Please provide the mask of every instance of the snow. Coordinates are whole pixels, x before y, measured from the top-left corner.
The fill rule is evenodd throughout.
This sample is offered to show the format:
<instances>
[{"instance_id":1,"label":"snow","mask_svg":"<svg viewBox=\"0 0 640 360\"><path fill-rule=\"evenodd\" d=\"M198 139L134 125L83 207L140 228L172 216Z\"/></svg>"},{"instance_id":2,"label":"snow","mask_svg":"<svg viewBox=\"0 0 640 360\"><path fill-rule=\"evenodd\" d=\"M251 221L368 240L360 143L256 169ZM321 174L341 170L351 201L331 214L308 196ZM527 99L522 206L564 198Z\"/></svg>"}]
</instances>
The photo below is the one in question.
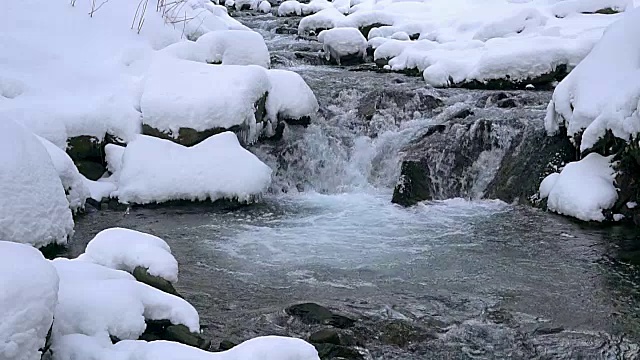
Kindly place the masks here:
<instances>
[{"instance_id":1,"label":"snow","mask_svg":"<svg viewBox=\"0 0 640 360\"><path fill-rule=\"evenodd\" d=\"M89 191L89 197L96 201L100 201L103 199L110 198L112 193L118 188L109 178L101 179L94 181L84 178L83 180L86 187Z\"/></svg>"},{"instance_id":2,"label":"snow","mask_svg":"<svg viewBox=\"0 0 640 360\"><path fill-rule=\"evenodd\" d=\"M150 275L161 277L174 284L178 279L178 264L171 252L169 245L163 240L155 236L133 230L121 228L110 228L100 232L89 242L84 253L77 259L98 264L113 269L126 271L132 273L137 266L147 268Z\"/></svg>"},{"instance_id":3,"label":"snow","mask_svg":"<svg viewBox=\"0 0 640 360\"><path fill-rule=\"evenodd\" d=\"M568 163L560 173L554 173L546 177L540 185L540 198L548 198L547 206L549 210L586 221L603 221L605 218L602 211L611 208L617 200L617 191L614 183L615 173L611 165L611 157L604 157L596 153L591 153L579 161Z\"/></svg>"},{"instance_id":4,"label":"snow","mask_svg":"<svg viewBox=\"0 0 640 360\"><path fill-rule=\"evenodd\" d=\"M272 7L269 1L264 0L259 4L258 9L259 11L266 14L266 13L270 13Z\"/></svg>"},{"instance_id":5,"label":"snow","mask_svg":"<svg viewBox=\"0 0 640 360\"><path fill-rule=\"evenodd\" d=\"M241 147L235 134L226 132L208 138L195 146L185 147L166 140L140 135L126 147L122 161L122 167L119 172L119 187L116 193L121 202L143 204L173 200L201 200L236 199L240 201L249 201L261 195L269 186L271 179L271 169L249 152Z\"/></svg>"},{"instance_id":6,"label":"snow","mask_svg":"<svg viewBox=\"0 0 640 360\"><path fill-rule=\"evenodd\" d=\"M10 241L30 244L36 247L42 247L52 243L65 244L69 235L73 232L73 222L72 215L62 182L47 150L38 138L20 125L10 120L0 121L0 190L0 239Z\"/></svg>"},{"instance_id":7,"label":"snow","mask_svg":"<svg viewBox=\"0 0 640 360\"><path fill-rule=\"evenodd\" d=\"M490 80L508 78L517 82L524 82L553 72L561 65L572 69L589 53L607 26L621 18L622 14L609 15L587 14L606 8L629 11L633 9L634 3L628 0L553 1L543 0L516 1L502 0L475 1L469 0L439 0L423 1L364 0L352 3L348 11L343 12L345 5L343 1L328 3L333 6L301 19L298 30L301 35L311 34L319 29L341 28L345 27L362 29L372 25L380 26L369 31L368 40L379 38L401 40L403 45L389 44L375 54L376 59L390 59L389 68L395 71L416 69L422 72L427 83L438 87L455 86L471 81L486 82ZM279 13L290 13L296 5L288 3ZM419 41L408 41L403 33L410 35L419 35ZM368 43L376 48L383 42L379 39ZM305 8L303 3L300 12L305 13Z\"/></svg>"},{"instance_id":8,"label":"snow","mask_svg":"<svg viewBox=\"0 0 640 360\"><path fill-rule=\"evenodd\" d=\"M609 130L617 137L628 141L640 132L640 117L638 113L640 98L640 45L637 40L640 36L640 8L629 12L620 20L607 29L603 37L588 55L557 87L550 102L545 123L546 129L551 133L557 132L560 126L566 127L568 136L575 136L583 131L580 151L588 150Z\"/></svg>"},{"instance_id":9,"label":"snow","mask_svg":"<svg viewBox=\"0 0 640 360\"><path fill-rule=\"evenodd\" d=\"M54 333L55 337L72 334L81 334L109 339L107 333L120 339L137 339L144 331L146 327L145 319L154 320L168 320L175 324L183 324L193 332L199 332L199 317L195 309L183 299L163 292L145 284L138 282L126 273L83 261L59 258L53 261L60 278L60 286L58 294L58 304L55 312Z\"/></svg>"},{"instance_id":10,"label":"snow","mask_svg":"<svg viewBox=\"0 0 640 360\"><path fill-rule=\"evenodd\" d=\"M38 350L44 347L45 339L53 321L54 310L57 301L58 285L58 276L55 270L39 251L27 245L0 241L0 297L0 359L7 360L39 360L42 356Z\"/></svg>"},{"instance_id":11,"label":"snow","mask_svg":"<svg viewBox=\"0 0 640 360\"><path fill-rule=\"evenodd\" d=\"M143 116L143 123L177 137L180 128L189 128L199 131L214 129L228 129L235 126L241 126L249 130L249 142L254 142L257 135L254 104L268 92L270 85L266 70L257 66L246 66L226 65L214 66L190 61L165 58L159 59L152 64L144 83L140 104Z\"/></svg>"},{"instance_id":12,"label":"snow","mask_svg":"<svg viewBox=\"0 0 640 360\"><path fill-rule=\"evenodd\" d=\"M341 57L352 55L364 58L366 54L367 45L367 41L360 31L358 29L350 28L333 28L335 29L325 30L318 34L318 41L322 43L326 59L334 58L339 66Z\"/></svg>"},{"instance_id":13,"label":"snow","mask_svg":"<svg viewBox=\"0 0 640 360\"><path fill-rule=\"evenodd\" d=\"M77 168L70 157L61 149L49 141L43 138L38 136L38 138L48 152L54 166L59 176L65 191L70 208L74 212L84 209L85 202L87 198L91 197L91 193L87 183L89 180L80 174Z\"/></svg>"},{"instance_id":14,"label":"snow","mask_svg":"<svg viewBox=\"0 0 640 360\"><path fill-rule=\"evenodd\" d=\"M251 31L233 30L226 30L207 33L196 40L196 45L200 46L207 54L206 61L210 63L220 63L223 65L257 65L266 68L270 68L270 57L269 52L263 38L259 33Z\"/></svg>"},{"instance_id":15,"label":"snow","mask_svg":"<svg viewBox=\"0 0 640 360\"><path fill-rule=\"evenodd\" d=\"M125 340L113 345L107 341L97 341L96 339L80 335L64 336L54 349L59 360L73 360L77 359L90 360L110 360L116 358L120 360L252 360L319 360L317 352L313 346L300 339L272 336L260 337L248 340L227 351L214 353L208 352L181 344L164 341L156 341L152 342Z\"/></svg>"},{"instance_id":16,"label":"snow","mask_svg":"<svg viewBox=\"0 0 640 360\"><path fill-rule=\"evenodd\" d=\"M313 117L319 109L319 106L316 98L312 91L300 75L292 71L271 69L268 74L271 85L266 104L267 116L274 124L279 119L299 119L306 116Z\"/></svg>"},{"instance_id":17,"label":"snow","mask_svg":"<svg viewBox=\"0 0 640 360\"><path fill-rule=\"evenodd\" d=\"M302 4L297 1L293 0L288 0L281 3L278 8L277 12L278 16L294 16L292 15L301 16L302 14Z\"/></svg>"}]
</instances>

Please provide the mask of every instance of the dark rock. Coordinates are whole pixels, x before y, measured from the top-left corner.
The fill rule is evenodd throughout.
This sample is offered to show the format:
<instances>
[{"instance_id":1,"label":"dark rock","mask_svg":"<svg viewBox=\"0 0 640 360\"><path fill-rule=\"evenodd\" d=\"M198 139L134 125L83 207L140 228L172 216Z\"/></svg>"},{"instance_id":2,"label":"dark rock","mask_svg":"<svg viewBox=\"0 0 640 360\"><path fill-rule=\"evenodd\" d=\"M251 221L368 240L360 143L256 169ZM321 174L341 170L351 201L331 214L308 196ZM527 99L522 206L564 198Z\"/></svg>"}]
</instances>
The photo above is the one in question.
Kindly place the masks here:
<instances>
[{"instance_id":1,"label":"dark rock","mask_svg":"<svg viewBox=\"0 0 640 360\"><path fill-rule=\"evenodd\" d=\"M432 198L431 191L431 185L428 173L424 171L424 165L417 161L404 161L401 166L401 177L398 185L395 187L392 198L392 203L398 204L406 207L414 205L421 201Z\"/></svg>"},{"instance_id":2,"label":"dark rock","mask_svg":"<svg viewBox=\"0 0 640 360\"><path fill-rule=\"evenodd\" d=\"M279 27L275 29L275 33L278 34L285 34L294 35L298 33L298 32L297 28L291 28Z\"/></svg>"},{"instance_id":3,"label":"dark rock","mask_svg":"<svg viewBox=\"0 0 640 360\"><path fill-rule=\"evenodd\" d=\"M219 347L219 351L225 351L237 346L237 344L233 342L226 340L224 340L220 342Z\"/></svg>"},{"instance_id":4,"label":"dark rock","mask_svg":"<svg viewBox=\"0 0 640 360\"><path fill-rule=\"evenodd\" d=\"M309 340L310 343L320 343L318 344L326 343L338 345L341 345L341 341L339 333L335 330L331 329L325 329L316 332L310 335Z\"/></svg>"},{"instance_id":5,"label":"dark rock","mask_svg":"<svg viewBox=\"0 0 640 360\"><path fill-rule=\"evenodd\" d=\"M74 161L83 160L91 160L99 162L104 158L103 141L93 136L84 136L78 136L67 139L67 147L66 152Z\"/></svg>"},{"instance_id":6,"label":"dark rock","mask_svg":"<svg viewBox=\"0 0 640 360\"><path fill-rule=\"evenodd\" d=\"M381 109L392 109L399 108L406 112L420 111L419 112L431 111L442 106L444 102L424 89L416 90L412 90L392 88L385 88L387 89L373 91L365 95L360 101L357 110L358 117L369 120Z\"/></svg>"},{"instance_id":7,"label":"dark rock","mask_svg":"<svg viewBox=\"0 0 640 360\"><path fill-rule=\"evenodd\" d=\"M404 321L396 320L388 321L388 322L381 327L382 336L381 337L382 342L389 345L393 345L401 347L406 347L413 343L420 343L438 338L435 334L427 330Z\"/></svg>"},{"instance_id":8,"label":"dark rock","mask_svg":"<svg viewBox=\"0 0 640 360\"><path fill-rule=\"evenodd\" d=\"M319 55L319 54L315 52L298 51L293 54L297 57L295 58L302 60L310 65L323 65L326 63L325 62L324 58Z\"/></svg>"},{"instance_id":9,"label":"dark rock","mask_svg":"<svg viewBox=\"0 0 640 360\"><path fill-rule=\"evenodd\" d=\"M501 108L514 108L518 107L518 104L515 99L511 98L506 98L508 99L504 99L497 102L496 105Z\"/></svg>"},{"instance_id":10,"label":"dark rock","mask_svg":"<svg viewBox=\"0 0 640 360\"><path fill-rule=\"evenodd\" d=\"M356 65L365 62L365 57L360 53L356 53L343 55L337 58L331 52L327 58L326 53L325 52L324 59L330 64L344 66Z\"/></svg>"},{"instance_id":11,"label":"dark rock","mask_svg":"<svg viewBox=\"0 0 640 360\"><path fill-rule=\"evenodd\" d=\"M141 267L139 266L134 269L133 274L137 281L141 282L153 287L166 293L181 297L181 296L175 289L173 285L168 281L158 276L150 275L147 268Z\"/></svg>"},{"instance_id":12,"label":"dark rock","mask_svg":"<svg viewBox=\"0 0 640 360\"><path fill-rule=\"evenodd\" d=\"M368 35L370 31L374 28L376 28L384 26L389 26L393 24L375 23L373 23L359 28L360 31L367 40L368 36Z\"/></svg>"},{"instance_id":13,"label":"dark rock","mask_svg":"<svg viewBox=\"0 0 640 360\"><path fill-rule=\"evenodd\" d=\"M76 160L75 164L78 170L82 175L91 180L97 180L101 178L105 173L107 171L105 166L101 163L88 160Z\"/></svg>"},{"instance_id":14,"label":"dark rock","mask_svg":"<svg viewBox=\"0 0 640 360\"><path fill-rule=\"evenodd\" d=\"M557 66L554 70L549 73L532 78L528 78L523 80L513 80L508 76L498 79L492 79L484 81L480 81L474 80L451 84L452 87L458 87L470 89L501 90L522 90L526 89L528 85L533 85L538 90L551 90L554 82L561 81L568 74L568 70L567 65L562 64Z\"/></svg>"},{"instance_id":15,"label":"dark rock","mask_svg":"<svg viewBox=\"0 0 640 360\"><path fill-rule=\"evenodd\" d=\"M343 359L352 360L360 360L365 358L357 350L344 346L332 344L324 343L322 344L313 344L316 349L321 360Z\"/></svg>"},{"instance_id":16,"label":"dark rock","mask_svg":"<svg viewBox=\"0 0 640 360\"><path fill-rule=\"evenodd\" d=\"M169 325L166 329L164 335L164 339L169 341L173 341L199 348L204 350L208 350L211 345L211 341L205 339L199 334L190 332L186 326L182 325Z\"/></svg>"},{"instance_id":17,"label":"dark rock","mask_svg":"<svg viewBox=\"0 0 640 360\"><path fill-rule=\"evenodd\" d=\"M47 245L38 249L43 255L47 259L51 260L57 257L66 251L66 247L63 245L58 244L54 243L51 243Z\"/></svg>"},{"instance_id":18,"label":"dark rock","mask_svg":"<svg viewBox=\"0 0 640 360\"><path fill-rule=\"evenodd\" d=\"M551 327L553 328L546 327L542 327L536 329L533 334L536 335L548 335L557 334L564 331L564 327Z\"/></svg>"},{"instance_id":19,"label":"dark rock","mask_svg":"<svg viewBox=\"0 0 640 360\"><path fill-rule=\"evenodd\" d=\"M330 325L339 328L347 328L351 327L355 324L355 320L354 320L342 315L336 314L324 307L314 303L304 303L291 306L285 309L285 312L289 315L299 318L303 323L310 324L319 324Z\"/></svg>"},{"instance_id":20,"label":"dark rock","mask_svg":"<svg viewBox=\"0 0 640 360\"><path fill-rule=\"evenodd\" d=\"M139 338L139 340L150 342L151 341L156 341L161 340L163 339L159 336L154 334L148 333L143 333Z\"/></svg>"}]
</instances>

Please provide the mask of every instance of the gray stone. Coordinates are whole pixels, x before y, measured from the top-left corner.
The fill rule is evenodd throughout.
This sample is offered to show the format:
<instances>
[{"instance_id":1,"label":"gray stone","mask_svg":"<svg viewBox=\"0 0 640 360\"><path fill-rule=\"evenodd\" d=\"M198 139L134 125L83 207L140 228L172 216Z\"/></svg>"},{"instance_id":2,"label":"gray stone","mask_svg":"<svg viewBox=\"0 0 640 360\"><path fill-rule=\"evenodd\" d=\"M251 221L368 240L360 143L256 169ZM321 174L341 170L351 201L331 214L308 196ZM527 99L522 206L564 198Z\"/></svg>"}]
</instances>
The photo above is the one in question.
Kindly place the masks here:
<instances>
[{"instance_id":1,"label":"gray stone","mask_svg":"<svg viewBox=\"0 0 640 360\"><path fill-rule=\"evenodd\" d=\"M158 276L151 275L148 273L148 269L139 266L134 269L133 274L137 281L144 283L157 289L170 294L181 297L181 296L175 289L173 285L168 281Z\"/></svg>"},{"instance_id":2,"label":"gray stone","mask_svg":"<svg viewBox=\"0 0 640 360\"><path fill-rule=\"evenodd\" d=\"M341 345L341 341L339 333L335 330L331 329L324 329L314 333L309 336L309 342L314 343L320 343L318 344L327 343L332 344Z\"/></svg>"}]
</instances>

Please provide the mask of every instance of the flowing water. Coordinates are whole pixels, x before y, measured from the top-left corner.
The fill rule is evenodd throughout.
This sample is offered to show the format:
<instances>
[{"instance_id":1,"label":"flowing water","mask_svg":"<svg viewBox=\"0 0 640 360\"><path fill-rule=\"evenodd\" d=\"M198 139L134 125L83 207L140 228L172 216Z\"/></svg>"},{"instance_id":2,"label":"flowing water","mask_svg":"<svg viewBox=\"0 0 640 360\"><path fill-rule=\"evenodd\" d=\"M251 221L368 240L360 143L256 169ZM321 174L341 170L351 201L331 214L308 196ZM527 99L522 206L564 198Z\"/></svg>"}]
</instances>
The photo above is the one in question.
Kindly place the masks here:
<instances>
[{"instance_id":1,"label":"flowing water","mask_svg":"<svg viewBox=\"0 0 640 360\"><path fill-rule=\"evenodd\" d=\"M636 230L622 227L604 228L584 225L535 209L488 200L450 199L404 208L389 203L397 179L403 147L429 125L464 105L477 102L483 92L428 90L420 80L400 75L360 72L312 64L293 55L297 51L314 52L318 45L289 35L275 35L275 27L296 26L269 16L243 16L241 20L264 35L278 66L299 72L314 90L321 105L320 116L308 128L289 128L282 142L261 144L252 150L275 170L272 191L258 204L230 210L200 205L93 212L78 219L70 253L76 256L99 230L117 225L152 233L167 240L180 264L179 292L199 310L206 335L214 340L241 341L257 335L276 334L304 337L322 326L307 326L287 316L282 309L298 302L316 302L359 320L348 332L366 359L568 358L637 358L640 337L638 268L617 260L638 241ZM444 100L446 111L434 113L415 104L381 110L366 122L357 114L371 92L393 88L431 94ZM541 116L550 93L535 93L533 105L514 110L526 116ZM478 175L477 187L486 181Z\"/></svg>"}]
</instances>

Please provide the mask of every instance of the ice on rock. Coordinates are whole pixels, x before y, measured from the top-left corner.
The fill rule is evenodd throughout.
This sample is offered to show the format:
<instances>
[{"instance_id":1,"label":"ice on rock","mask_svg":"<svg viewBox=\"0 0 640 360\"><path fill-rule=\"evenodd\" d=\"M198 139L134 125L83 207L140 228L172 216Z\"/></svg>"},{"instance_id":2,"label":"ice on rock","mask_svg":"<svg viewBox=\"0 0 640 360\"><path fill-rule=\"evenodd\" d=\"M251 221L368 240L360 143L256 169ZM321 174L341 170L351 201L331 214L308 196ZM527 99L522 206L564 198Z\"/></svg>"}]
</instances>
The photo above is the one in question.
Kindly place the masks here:
<instances>
[{"instance_id":1,"label":"ice on rock","mask_svg":"<svg viewBox=\"0 0 640 360\"><path fill-rule=\"evenodd\" d=\"M58 286L58 276L56 271L40 252L31 246L9 242L0 241L0 359L7 360L39 360L41 356L40 349L45 346L46 337L53 321L54 310L57 302Z\"/></svg>"},{"instance_id":2,"label":"ice on rock","mask_svg":"<svg viewBox=\"0 0 640 360\"><path fill-rule=\"evenodd\" d=\"M203 200L235 199L242 201L251 201L267 190L271 180L271 169L240 145L235 134L226 132L210 137L193 147L185 147L167 140L141 135L128 145L125 150L118 178L119 187L116 193L121 202L145 204L154 202L158 203L173 200Z\"/></svg>"},{"instance_id":3,"label":"ice on rock","mask_svg":"<svg viewBox=\"0 0 640 360\"><path fill-rule=\"evenodd\" d=\"M77 259L94 263L113 269L126 271L132 273L136 267L143 267L148 269L148 274L161 277L168 281L175 283L178 279L178 264L171 252L169 245L163 240L155 236L133 230L121 228L110 228L100 232L89 242L84 253Z\"/></svg>"},{"instance_id":4,"label":"ice on rock","mask_svg":"<svg viewBox=\"0 0 640 360\"><path fill-rule=\"evenodd\" d=\"M84 208L85 202L87 198L91 197L91 192L87 185L88 179L81 175L70 157L61 149L49 141L39 136L38 138L44 146L48 153L64 187L70 208L75 212Z\"/></svg>"},{"instance_id":5,"label":"ice on rock","mask_svg":"<svg viewBox=\"0 0 640 360\"><path fill-rule=\"evenodd\" d=\"M181 128L188 128L198 131L239 127L246 132L247 142L254 142L258 134L254 106L268 92L270 85L266 70L258 66L246 66L226 65L214 66L190 61L165 58L154 61L145 79L140 102L144 125L145 124L177 139Z\"/></svg>"},{"instance_id":6,"label":"ice on rock","mask_svg":"<svg viewBox=\"0 0 640 360\"><path fill-rule=\"evenodd\" d=\"M225 31L217 31L208 33L202 36L196 41L196 45L201 47L206 55L206 62L227 65L257 65L266 68L270 68L270 57L269 52L263 38L259 33L251 31L233 30L227 30Z\"/></svg>"},{"instance_id":7,"label":"ice on rock","mask_svg":"<svg viewBox=\"0 0 640 360\"><path fill-rule=\"evenodd\" d=\"M539 190L541 198L548 198L547 206L549 210L586 221L605 221L603 210L610 209L615 203L617 199L617 191L614 184L615 174L611 164L611 157L604 157L596 153L591 153L581 160L567 164L560 173L554 173L546 177L542 182Z\"/></svg>"},{"instance_id":8,"label":"ice on rock","mask_svg":"<svg viewBox=\"0 0 640 360\"><path fill-rule=\"evenodd\" d=\"M65 244L68 236L72 233L74 225L71 212L61 179L46 148L36 136L19 124L7 119L0 122L0 199L0 239L10 241L30 244L36 247L42 247L51 243Z\"/></svg>"},{"instance_id":9,"label":"ice on rock","mask_svg":"<svg viewBox=\"0 0 640 360\"><path fill-rule=\"evenodd\" d=\"M640 117L638 113L640 97L640 42L640 8L624 14L623 18L609 27L602 38L588 55L555 89L552 100L549 105L545 122L546 129L551 133L557 132L560 126L566 127L568 136L573 136L583 131L580 151L588 150L609 130L617 137L628 140L640 132Z\"/></svg>"},{"instance_id":10,"label":"ice on rock","mask_svg":"<svg viewBox=\"0 0 640 360\"><path fill-rule=\"evenodd\" d=\"M316 98L312 91L300 75L292 71L272 69L268 71L271 86L266 104L267 114L270 121L274 123L279 119L286 119L297 120L306 117L313 117L318 110L319 106Z\"/></svg>"},{"instance_id":11,"label":"ice on rock","mask_svg":"<svg viewBox=\"0 0 640 360\"><path fill-rule=\"evenodd\" d=\"M317 38L323 45L326 60L334 59L339 66L342 59L348 56L358 57L364 59L367 47L367 41L360 31L354 28L335 28L333 29L321 31Z\"/></svg>"},{"instance_id":12,"label":"ice on rock","mask_svg":"<svg viewBox=\"0 0 640 360\"><path fill-rule=\"evenodd\" d=\"M62 338L54 349L59 360L73 360L77 359L90 360L111 360L115 358L119 360L251 360L319 360L318 353L312 345L300 339L272 336L260 337L248 340L227 351L214 353L176 343L161 341L148 342L127 340L112 344L108 341L100 341L91 337L80 335L70 335Z\"/></svg>"}]
</instances>

